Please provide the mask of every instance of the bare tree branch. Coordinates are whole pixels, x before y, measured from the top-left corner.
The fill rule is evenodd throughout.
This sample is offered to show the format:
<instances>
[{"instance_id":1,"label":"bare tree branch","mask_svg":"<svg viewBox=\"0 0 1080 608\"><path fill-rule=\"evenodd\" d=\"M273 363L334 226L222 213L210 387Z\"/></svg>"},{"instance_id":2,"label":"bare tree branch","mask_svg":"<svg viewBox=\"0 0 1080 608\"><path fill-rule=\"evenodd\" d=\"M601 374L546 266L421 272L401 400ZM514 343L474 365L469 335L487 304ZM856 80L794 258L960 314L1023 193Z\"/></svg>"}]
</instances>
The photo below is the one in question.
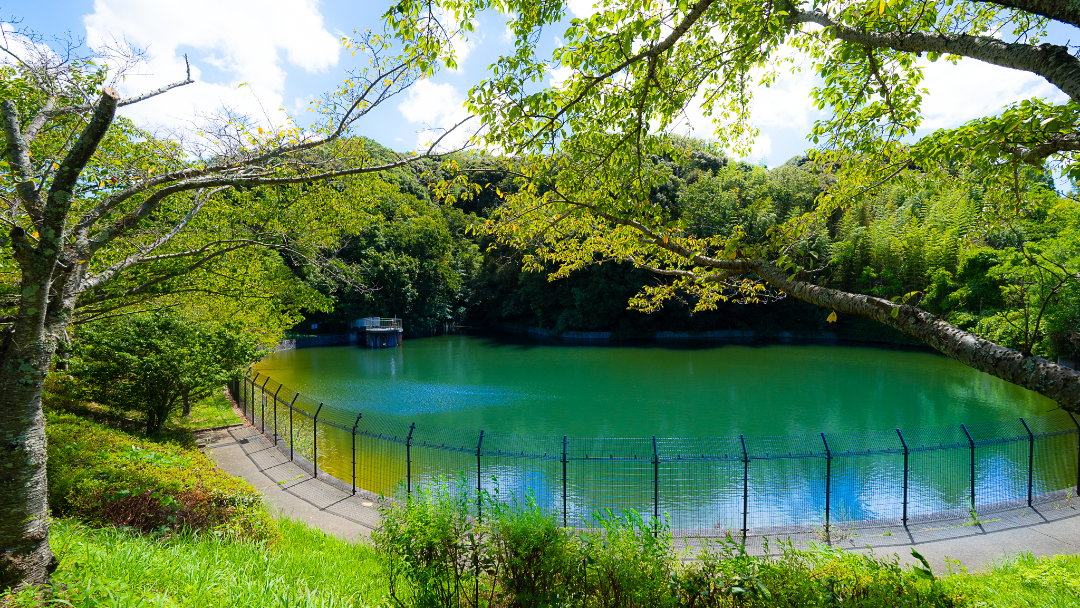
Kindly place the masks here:
<instances>
[{"instance_id":1,"label":"bare tree branch","mask_svg":"<svg viewBox=\"0 0 1080 608\"><path fill-rule=\"evenodd\" d=\"M856 29L842 24L820 10L800 11L794 5L790 5L789 24L813 23L826 27L837 39L869 47L888 48L905 52L934 52L968 57L999 66L1025 71L1041 76L1067 94L1074 101L1080 102L1080 60L1073 56L1066 46L1047 44L1035 45L1020 43L1007 43L994 37L959 34L952 35L902 31L880 32Z\"/></svg>"}]
</instances>

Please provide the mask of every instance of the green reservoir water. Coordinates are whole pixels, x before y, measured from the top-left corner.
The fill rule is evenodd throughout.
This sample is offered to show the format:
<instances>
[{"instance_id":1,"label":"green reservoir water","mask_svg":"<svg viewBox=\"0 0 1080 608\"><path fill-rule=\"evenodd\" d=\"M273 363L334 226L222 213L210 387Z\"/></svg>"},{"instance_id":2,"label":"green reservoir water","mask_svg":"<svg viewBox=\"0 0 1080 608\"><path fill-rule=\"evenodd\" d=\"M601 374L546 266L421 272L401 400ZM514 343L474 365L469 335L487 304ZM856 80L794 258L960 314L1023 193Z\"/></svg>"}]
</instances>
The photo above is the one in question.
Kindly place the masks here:
<instances>
[{"instance_id":1,"label":"green reservoir water","mask_svg":"<svg viewBox=\"0 0 1080 608\"><path fill-rule=\"evenodd\" d=\"M731 345L691 348L544 345L495 337L452 335L403 341L401 348L373 349L349 346L311 348L274 353L255 369L313 399L353 411L400 416L418 424L519 434L589 437L697 437L751 435L794 435L972 424L1042 414L1056 405L1039 395L978 372L948 358L932 353L845 346Z\"/></svg>"},{"instance_id":2,"label":"green reservoir water","mask_svg":"<svg viewBox=\"0 0 1080 608\"><path fill-rule=\"evenodd\" d=\"M1049 400L929 352L847 346L779 345L576 346L547 344L495 336L453 335L407 340L397 348L324 347L278 352L257 365L259 387L246 383L244 400L266 429L333 476L372 494L390 494L402 483L413 489L444 478L466 476L470 488L499 489L501 497L529 497L570 525L585 525L596 510L632 508L644 514L670 517L673 529L692 534L721 534L745 528L814 530L823 521L893 521L969 513L973 490L977 507L993 509L1027 499L1028 486L1035 497L1075 485L1078 454L1076 425ZM322 402L318 428L311 422ZM266 376L274 380L263 394Z\"/></svg>"}]
</instances>

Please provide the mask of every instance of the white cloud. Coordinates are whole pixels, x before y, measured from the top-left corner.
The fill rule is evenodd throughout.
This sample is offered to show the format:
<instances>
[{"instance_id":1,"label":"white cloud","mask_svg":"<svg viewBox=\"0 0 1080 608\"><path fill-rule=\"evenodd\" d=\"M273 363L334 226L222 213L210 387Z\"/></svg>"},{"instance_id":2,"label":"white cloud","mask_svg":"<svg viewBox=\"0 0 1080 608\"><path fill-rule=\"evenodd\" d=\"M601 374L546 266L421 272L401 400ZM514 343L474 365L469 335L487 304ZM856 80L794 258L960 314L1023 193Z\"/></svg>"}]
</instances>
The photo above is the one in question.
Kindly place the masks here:
<instances>
[{"instance_id":1,"label":"white cloud","mask_svg":"<svg viewBox=\"0 0 1080 608\"><path fill-rule=\"evenodd\" d=\"M84 17L89 45L98 47L113 40L125 40L133 45L146 48L151 57L139 75L129 75L118 85L123 96L134 95L184 78L184 52L191 54L194 83L122 110L123 114L144 125L175 125L191 121L198 114L211 113L225 106L264 122L280 123L284 121L283 111L286 73L283 65L284 61L310 72L324 71L336 65L341 49L337 36L326 30L316 0L95 0L93 13ZM202 79L206 71L199 69L200 63L221 73L209 81Z\"/></svg>"},{"instance_id":2,"label":"white cloud","mask_svg":"<svg viewBox=\"0 0 1080 608\"><path fill-rule=\"evenodd\" d=\"M1062 103L1068 100L1062 92L1042 78L1029 73L996 66L970 59L963 59L956 65L943 61L924 63L924 85L930 94L924 97L923 108L923 129L936 129L956 126L978 117L997 114L1009 103L1034 97L1042 97L1054 102Z\"/></svg>"},{"instance_id":3,"label":"white cloud","mask_svg":"<svg viewBox=\"0 0 1080 608\"><path fill-rule=\"evenodd\" d=\"M427 149L433 141L441 135L443 130L451 127L465 119L469 115L464 106L464 98L454 85L447 83L434 83L428 80L422 80L411 86L406 97L397 107L407 122L420 124L423 128L418 132L416 144L417 149ZM443 142L443 148L459 146L472 134L464 124Z\"/></svg>"},{"instance_id":4,"label":"white cloud","mask_svg":"<svg viewBox=\"0 0 1080 608\"><path fill-rule=\"evenodd\" d=\"M750 124L761 131L752 145L748 160L759 161L768 160L773 150L773 140L770 133L794 130L800 132L808 132L815 109L810 101L810 93L814 83L814 75L807 70L798 72L785 64L772 86L754 85ZM705 139L715 139L716 126L703 110L704 96L700 91L687 108L685 122L675 126L673 131Z\"/></svg>"},{"instance_id":5,"label":"white cloud","mask_svg":"<svg viewBox=\"0 0 1080 608\"><path fill-rule=\"evenodd\" d=\"M768 160L772 152L772 138L766 133L762 133L754 140L748 160L755 162L760 162Z\"/></svg>"},{"instance_id":6,"label":"white cloud","mask_svg":"<svg viewBox=\"0 0 1080 608\"><path fill-rule=\"evenodd\" d=\"M569 0L567 4L572 14L578 18L586 18L598 12L594 5L602 0Z\"/></svg>"},{"instance_id":7,"label":"white cloud","mask_svg":"<svg viewBox=\"0 0 1080 608\"><path fill-rule=\"evenodd\" d=\"M574 72L573 68L566 66L562 66L558 68L553 68L548 70L548 81L550 86L560 88Z\"/></svg>"},{"instance_id":8,"label":"white cloud","mask_svg":"<svg viewBox=\"0 0 1080 608\"><path fill-rule=\"evenodd\" d=\"M476 42L470 39L466 39L459 36L453 36L451 42L458 67L452 72L460 73L464 71L464 65L470 54L477 46Z\"/></svg>"},{"instance_id":9,"label":"white cloud","mask_svg":"<svg viewBox=\"0 0 1080 608\"><path fill-rule=\"evenodd\" d=\"M752 116L751 123L760 128L787 128L808 129L810 122L810 115L814 110L810 96L814 83L813 74L808 70L796 71L792 68L786 73L782 72L772 86L756 85L753 89ZM789 69L785 65L782 70Z\"/></svg>"},{"instance_id":10,"label":"white cloud","mask_svg":"<svg viewBox=\"0 0 1080 608\"><path fill-rule=\"evenodd\" d=\"M507 20L504 26L504 29L500 36L500 41L507 44L514 42L516 36L512 27L511 24L517 17L516 13L511 12L506 15Z\"/></svg>"}]
</instances>

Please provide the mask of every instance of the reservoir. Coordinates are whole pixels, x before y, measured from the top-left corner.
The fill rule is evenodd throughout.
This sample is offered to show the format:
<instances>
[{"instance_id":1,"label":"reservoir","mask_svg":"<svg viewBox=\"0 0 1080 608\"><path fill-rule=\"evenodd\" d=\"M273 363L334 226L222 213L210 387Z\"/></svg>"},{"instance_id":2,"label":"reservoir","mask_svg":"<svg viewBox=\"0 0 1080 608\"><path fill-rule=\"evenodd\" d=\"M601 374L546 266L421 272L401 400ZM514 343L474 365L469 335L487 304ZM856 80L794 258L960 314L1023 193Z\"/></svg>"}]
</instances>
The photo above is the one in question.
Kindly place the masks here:
<instances>
[{"instance_id":1,"label":"reservoir","mask_svg":"<svg viewBox=\"0 0 1080 608\"><path fill-rule=\"evenodd\" d=\"M570 526L586 525L597 511L630 509L668 521L679 534L719 535L748 530L786 530L813 534L827 522L857 522L871 526L951 517L1015 506L1030 494L1036 500L1053 500L1077 482L1077 424L1050 400L928 351L860 346L705 344L591 346L552 344L505 336L448 335L404 341L401 347L376 349L348 345L276 352L256 366L258 386L247 382L248 400L268 432L309 460L316 457L319 469L373 497L453 479L469 490L499 491L500 499L531 499Z\"/></svg>"},{"instance_id":2,"label":"reservoir","mask_svg":"<svg viewBox=\"0 0 1080 608\"><path fill-rule=\"evenodd\" d=\"M691 437L789 435L917 428L980 423L1045 413L1056 405L1045 398L931 352L847 346L796 345L720 345L692 347L547 345L501 337L451 335L405 341L400 348L378 349L350 346L308 348L274 353L255 369L317 401L353 411L402 417L418 424L516 434L588 437Z\"/></svg>"}]
</instances>

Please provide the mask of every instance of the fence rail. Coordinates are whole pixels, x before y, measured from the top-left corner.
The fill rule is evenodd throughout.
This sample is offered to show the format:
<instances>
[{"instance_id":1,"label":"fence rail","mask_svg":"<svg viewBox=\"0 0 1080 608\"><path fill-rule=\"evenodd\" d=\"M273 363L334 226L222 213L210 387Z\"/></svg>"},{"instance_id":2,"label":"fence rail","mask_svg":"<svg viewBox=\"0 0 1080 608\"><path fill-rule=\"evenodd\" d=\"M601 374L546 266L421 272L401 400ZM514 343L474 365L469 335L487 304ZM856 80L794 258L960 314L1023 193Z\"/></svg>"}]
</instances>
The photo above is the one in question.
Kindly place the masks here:
<instances>
[{"instance_id":1,"label":"fence rail","mask_svg":"<svg viewBox=\"0 0 1080 608\"><path fill-rule=\"evenodd\" d=\"M294 460L314 473L366 496L390 495L402 486L406 492L451 477L463 480L470 491L498 492L501 499L529 497L568 526L585 526L597 510L630 508L659 521L666 517L677 536L746 535L782 531L828 533L837 526L903 525L1080 497L1080 421L1062 409L1036 417L948 427L774 437L644 438L600 438L544 437L427 427L396 417L349 411L313 400L265 376L255 375L233 383L229 389L249 420Z\"/></svg>"}]
</instances>

